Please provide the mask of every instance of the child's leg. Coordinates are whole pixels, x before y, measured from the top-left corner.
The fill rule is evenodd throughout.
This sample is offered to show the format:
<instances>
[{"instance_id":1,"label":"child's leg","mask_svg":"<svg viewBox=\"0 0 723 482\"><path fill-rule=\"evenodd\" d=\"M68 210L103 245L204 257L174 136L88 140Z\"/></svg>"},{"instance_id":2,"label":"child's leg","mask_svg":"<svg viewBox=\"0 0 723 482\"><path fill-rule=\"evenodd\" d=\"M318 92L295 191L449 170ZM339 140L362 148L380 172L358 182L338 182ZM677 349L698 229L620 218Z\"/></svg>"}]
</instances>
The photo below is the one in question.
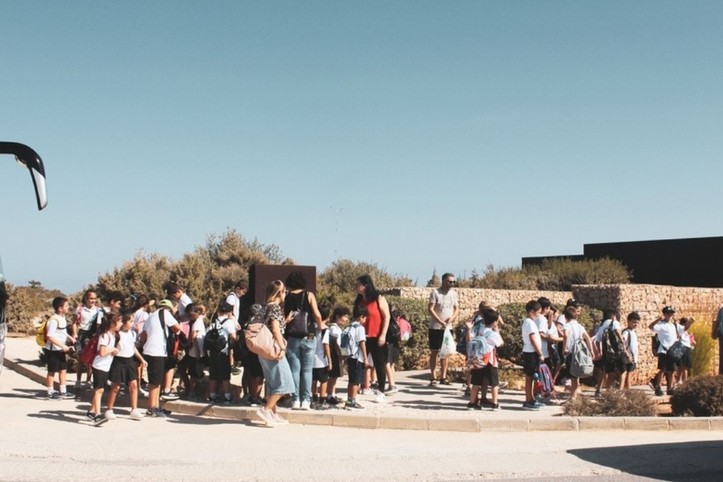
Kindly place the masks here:
<instances>
[{"instance_id":1,"label":"child's leg","mask_svg":"<svg viewBox=\"0 0 723 482\"><path fill-rule=\"evenodd\" d=\"M209 386L210 398L214 400L217 396L217 391L216 393L218 382L218 381L213 379L209 379Z\"/></svg>"},{"instance_id":2,"label":"child's leg","mask_svg":"<svg viewBox=\"0 0 723 482\"><path fill-rule=\"evenodd\" d=\"M395 373L393 364L389 363L387 363L385 367L385 369L387 376L387 380L390 387L395 386L395 379L394 377ZM380 387L380 390L384 390L384 387Z\"/></svg>"},{"instance_id":3,"label":"child's leg","mask_svg":"<svg viewBox=\"0 0 723 482\"><path fill-rule=\"evenodd\" d=\"M107 409L112 411L118 394L120 390L120 384L113 382L108 394L107 403Z\"/></svg>"},{"instance_id":4,"label":"child's leg","mask_svg":"<svg viewBox=\"0 0 723 482\"><path fill-rule=\"evenodd\" d=\"M327 383L329 383L325 381L323 382L319 382L319 390L318 397L320 402L322 402L326 399L327 395Z\"/></svg>"},{"instance_id":5,"label":"child's leg","mask_svg":"<svg viewBox=\"0 0 723 482\"><path fill-rule=\"evenodd\" d=\"M526 402L533 402L534 400L533 387L533 377L525 375L525 392Z\"/></svg>"},{"instance_id":6,"label":"child's leg","mask_svg":"<svg viewBox=\"0 0 723 482\"><path fill-rule=\"evenodd\" d=\"M52 372L48 371L46 378L46 384L47 392L50 396L54 391L54 384L55 372Z\"/></svg>"},{"instance_id":7,"label":"child's leg","mask_svg":"<svg viewBox=\"0 0 723 482\"><path fill-rule=\"evenodd\" d=\"M59 372L59 385L60 393L66 393L67 388L66 387L67 370L62 368Z\"/></svg>"},{"instance_id":8,"label":"child's leg","mask_svg":"<svg viewBox=\"0 0 723 482\"><path fill-rule=\"evenodd\" d=\"M666 371L665 373L666 387L667 391L669 391L672 389L673 373L672 371Z\"/></svg>"},{"instance_id":9,"label":"child's leg","mask_svg":"<svg viewBox=\"0 0 723 482\"><path fill-rule=\"evenodd\" d=\"M347 396L348 400L355 400L357 397L359 386L360 385L350 383L347 390Z\"/></svg>"},{"instance_id":10,"label":"child's leg","mask_svg":"<svg viewBox=\"0 0 723 482\"><path fill-rule=\"evenodd\" d=\"M263 385L263 377L250 377L250 387L252 396L259 399L261 398L261 396Z\"/></svg>"},{"instance_id":11,"label":"child's leg","mask_svg":"<svg viewBox=\"0 0 723 482\"><path fill-rule=\"evenodd\" d=\"M128 383L129 394L130 398L130 404L131 410L137 410L138 393L138 389L139 385L138 380L133 380Z\"/></svg>"},{"instance_id":12,"label":"child's leg","mask_svg":"<svg viewBox=\"0 0 723 482\"><path fill-rule=\"evenodd\" d=\"M224 394L225 399L229 400L231 399L231 395L230 380L223 380L222 383L222 387Z\"/></svg>"},{"instance_id":13,"label":"child's leg","mask_svg":"<svg viewBox=\"0 0 723 482\"><path fill-rule=\"evenodd\" d=\"M478 398L480 387L476 385L472 385L471 388L469 403L475 405L478 403Z\"/></svg>"},{"instance_id":14,"label":"child's leg","mask_svg":"<svg viewBox=\"0 0 723 482\"><path fill-rule=\"evenodd\" d=\"M330 377L329 380L327 389L329 398L330 397L335 397L336 393L336 385L338 378L336 377Z\"/></svg>"},{"instance_id":15,"label":"child's leg","mask_svg":"<svg viewBox=\"0 0 723 482\"><path fill-rule=\"evenodd\" d=\"M103 388L98 388L94 390L92 399L91 404L90 412L96 414L100 412L101 401L103 392Z\"/></svg>"},{"instance_id":16,"label":"child's leg","mask_svg":"<svg viewBox=\"0 0 723 482\"><path fill-rule=\"evenodd\" d=\"M571 390L570 399L573 400L576 398L578 390L579 383L579 379L574 377L571 380Z\"/></svg>"},{"instance_id":17,"label":"child's leg","mask_svg":"<svg viewBox=\"0 0 723 482\"><path fill-rule=\"evenodd\" d=\"M621 374L621 388L625 390L629 389L630 378L628 370L624 370Z\"/></svg>"},{"instance_id":18,"label":"child's leg","mask_svg":"<svg viewBox=\"0 0 723 482\"><path fill-rule=\"evenodd\" d=\"M483 402L487 402L487 393L488 383L486 379L485 379L480 386L481 400Z\"/></svg>"},{"instance_id":19,"label":"child's leg","mask_svg":"<svg viewBox=\"0 0 723 482\"><path fill-rule=\"evenodd\" d=\"M496 385L491 387L491 400L492 404L497 404L498 402L498 397L499 387Z\"/></svg>"}]
</instances>

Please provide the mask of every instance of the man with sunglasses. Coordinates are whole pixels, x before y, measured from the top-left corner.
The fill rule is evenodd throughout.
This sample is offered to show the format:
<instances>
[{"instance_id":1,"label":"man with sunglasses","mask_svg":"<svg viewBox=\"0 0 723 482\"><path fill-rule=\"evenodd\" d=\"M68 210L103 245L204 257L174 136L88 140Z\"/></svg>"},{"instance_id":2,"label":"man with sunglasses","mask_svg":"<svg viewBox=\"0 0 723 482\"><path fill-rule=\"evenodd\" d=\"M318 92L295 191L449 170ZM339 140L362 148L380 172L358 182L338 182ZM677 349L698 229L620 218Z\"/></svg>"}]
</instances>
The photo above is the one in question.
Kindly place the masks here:
<instances>
[{"instance_id":1,"label":"man with sunglasses","mask_svg":"<svg viewBox=\"0 0 723 482\"><path fill-rule=\"evenodd\" d=\"M429 330L430 366L430 386L436 385L437 381L435 377L436 364L440 348L441 348L446 328L451 329L459 313L459 306L457 294L454 288L456 283L455 276L450 273L445 273L442 277L442 283L441 287L431 292L429 299L428 310L430 315ZM440 383L448 386L447 371L448 360L443 357L440 361L441 374Z\"/></svg>"}]
</instances>

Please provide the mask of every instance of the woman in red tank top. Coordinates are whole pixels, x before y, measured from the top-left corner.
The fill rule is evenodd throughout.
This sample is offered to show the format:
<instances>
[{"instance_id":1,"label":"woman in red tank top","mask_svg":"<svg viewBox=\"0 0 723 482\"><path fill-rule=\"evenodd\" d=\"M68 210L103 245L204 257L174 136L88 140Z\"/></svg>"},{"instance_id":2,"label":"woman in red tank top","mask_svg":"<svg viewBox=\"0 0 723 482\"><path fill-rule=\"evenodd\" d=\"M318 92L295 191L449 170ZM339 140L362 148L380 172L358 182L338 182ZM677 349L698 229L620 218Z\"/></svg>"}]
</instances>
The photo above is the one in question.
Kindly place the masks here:
<instances>
[{"instance_id":1,"label":"woman in red tank top","mask_svg":"<svg viewBox=\"0 0 723 482\"><path fill-rule=\"evenodd\" d=\"M367 337L366 344L368 354L372 357L379 387L379 394L383 394L386 386L386 374L385 367L388 357L386 339L390 316L387 300L375 289L372 279L369 275L363 275L356 279L356 290L358 294L354 304L363 304L367 309L368 315L365 327Z\"/></svg>"}]
</instances>

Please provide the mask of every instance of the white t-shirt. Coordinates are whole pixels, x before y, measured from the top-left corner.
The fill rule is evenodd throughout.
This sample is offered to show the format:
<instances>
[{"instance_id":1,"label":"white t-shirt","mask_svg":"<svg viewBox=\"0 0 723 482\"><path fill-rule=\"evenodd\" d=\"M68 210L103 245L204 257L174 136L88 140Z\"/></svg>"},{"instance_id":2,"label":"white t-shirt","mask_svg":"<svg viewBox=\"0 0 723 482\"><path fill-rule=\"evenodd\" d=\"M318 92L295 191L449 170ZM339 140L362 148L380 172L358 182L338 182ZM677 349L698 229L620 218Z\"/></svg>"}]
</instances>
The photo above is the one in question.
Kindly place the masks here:
<instances>
[{"instance_id":1,"label":"white t-shirt","mask_svg":"<svg viewBox=\"0 0 723 482\"><path fill-rule=\"evenodd\" d=\"M536 322L527 316L523 322L521 327L523 342L523 353L535 353L535 349L530 339L530 335L535 336L540 344L539 329Z\"/></svg>"},{"instance_id":2,"label":"white t-shirt","mask_svg":"<svg viewBox=\"0 0 723 482\"><path fill-rule=\"evenodd\" d=\"M119 339L118 348L119 352L116 356L124 358L130 358L134 357L135 353L135 344L137 337L136 332L132 330L126 331L119 331Z\"/></svg>"},{"instance_id":3,"label":"white t-shirt","mask_svg":"<svg viewBox=\"0 0 723 482\"><path fill-rule=\"evenodd\" d=\"M225 301L233 306L233 315L236 320L239 321L240 311L240 300L236 293L232 291L232 292L228 294Z\"/></svg>"},{"instance_id":4,"label":"white t-shirt","mask_svg":"<svg viewBox=\"0 0 723 482\"><path fill-rule=\"evenodd\" d=\"M332 322L328 326L328 332L330 343L335 339L336 344L340 347L341 339L341 335L342 331L338 324Z\"/></svg>"},{"instance_id":5,"label":"white t-shirt","mask_svg":"<svg viewBox=\"0 0 723 482\"><path fill-rule=\"evenodd\" d=\"M143 307L134 312L133 319L133 328L136 333L140 334L143 330L144 325L150 315Z\"/></svg>"},{"instance_id":6,"label":"white t-shirt","mask_svg":"<svg viewBox=\"0 0 723 482\"><path fill-rule=\"evenodd\" d=\"M108 332L99 336L98 343L98 353L94 359L92 364L92 368L102 371L107 372L110 370L114 356L115 355L110 354L103 356L100 355L100 349L104 346L111 348L115 348L116 341L114 332Z\"/></svg>"},{"instance_id":7,"label":"white t-shirt","mask_svg":"<svg viewBox=\"0 0 723 482\"><path fill-rule=\"evenodd\" d=\"M556 323L561 325L564 326L567 322L567 320L564 314L564 313L557 318Z\"/></svg>"},{"instance_id":8,"label":"white t-shirt","mask_svg":"<svg viewBox=\"0 0 723 482\"><path fill-rule=\"evenodd\" d=\"M638 363L638 340L637 335L635 331L631 329L625 329L622 333L623 340L631 355L633 363Z\"/></svg>"},{"instance_id":9,"label":"white t-shirt","mask_svg":"<svg viewBox=\"0 0 723 482\"><path fill-rule=\"evenodd\" d=\"M328 366L328 364L325 355L325 346L329 346L329 328L320 331L318 329L315 334L316 340L316 344L314 362L313 368L324 368Z\"/></svg>"},{"instance_id":10,"label":"white t-shirt","mask_svg":"<svg viewBox=\"0 0 723 482\"><path fill-rule=\"evenodd\" d=\"M685 346L692 349L693 348L691 343L690 332L686 331L684 326L679 324L677 324L677 329L680 336L681 343Z\"/></svg>"},{"instance_id":11,"label":"white t-shirt","mask_svg":"<svg viewBox=\"0 0 723 482\"><path fill-rule=\"evenodd\" d=\"M144 330L147 335L146 341L143 348L144 355L158 357L167 357L167 340L168 330L172 327L179 324L169 309L160 308L150 314L144 325ZM164 315L165 327L162 328L159 312L164 311Z\"/></svg>"},{"instance_id":12,"label":"white t-shirt","mask_svg":"<svg viewBox=\"0 0 723 482\"><path fill-rule=\"evenodd\" d=\"M95 305L89 308L83 305L76 310L76 321L79 330L87 331L91 329L93 323L99 324L103 316L103 311Z\"/></svg>"},{"instance_id":13,"label":"white t-shirt","mask_svg":"<svg viewBox=\"0 0 723 482\"><path fill-rule=\"evenodd\" d=\"M199 316L192 325L191 330L193 332L197 332L197 335L195 341L189 350L189 356L196 358L201 358L204 351L204 337L206 333L206 329L204 317Z\"/></svg>"},{"instance_id":14,"label":"white t-shirt","mask_svg":"<svg viewBox=\"0 0 723 482\"><path fill-rule=\"evenodd\" d=\"M50 341L50 337L53 337L60 345L65 344L68 338L67 325L67 321L64 316L56 313L52 315L46 324L46 335L47 341L45 347L45 349L53 351L62 351L61 347L54 344Z\"/></svg>"},{"instance_id":15,"label":"white t-shirt","mask_svg":"<svg viewBox=\"0 0 723 482\"><path fill-rule=\"evenodd\" d=\"M564 349L564 354L566 355L572 352L575 342L579 339L583 339L583 334L584 328L580 325L576 319L568 321L564 326L565 333L566 339L566 343Z\"/></svg>"},{"instance_id":16,"label":"white t-shirt","mask_svg":"<svg viewBox=\"0 0 723 482\"><path fill-rule=\"evenodd\" d=\"M445 320L449 318L453 315L455 306L458 306L458 297L456 291L453 289L448 290L446 294L441 293L440 289L435 289L430 293L429 304L433 304L433 310L441 320ZM430 317L429 329L444 329L445 327L435 319Z\"/></svg>"},{"instance_id":17,"label":"white t-shirt","mask_svg":"<svg viewBox=\"0 0 723 482\"><path fill-rule=\"evenodd\" d=\"M658 350L658 354L666 353L668 349L674 344L677 339L676 325L671 322L663 322L661 321L653 325L653 330L657 336L660 343Z\"/></svg>"},{"instance_id":18,"label":"white t-shirt","mask_svg":"<svg viewBox=\"0 0 723 482\"><path fill-rule=\"evenodd\" d=\"M363 355L361 348L359 347L359 343L366 340L366 333L364 327L358 322L352 322L349 327L350 339L350 350L351 354L350 358L352 358L360 362L364 362Z\"/></svg>"},{"instance_id":19,"label":"white t-shirt","mask_svg":"<svg viewBox=\"0 0 723 482\"><path fill-rule=\"evenodd\" d=\"M609 328L612 322L612 329L620 331L621 330L621 326L618 320L614 320L608 319L603 322L595 333L594 340L597 343L602 343L604 331Z\"/></svg>"},{"instance_id":20,"label":"white t-shirt","mask_svg":"<svg viewBox=\"0 0 723 482\"><path fill-rule=\"evenodd\" d=\"M535 321L538 328L539 333L546 336L552 333L556 334L557 330L554 326L550 328L548 319L544 315L539 315ZM548 342L541 337L541 350L544 358L549 358L549 347Z\"/></svg>"}]
</instances>

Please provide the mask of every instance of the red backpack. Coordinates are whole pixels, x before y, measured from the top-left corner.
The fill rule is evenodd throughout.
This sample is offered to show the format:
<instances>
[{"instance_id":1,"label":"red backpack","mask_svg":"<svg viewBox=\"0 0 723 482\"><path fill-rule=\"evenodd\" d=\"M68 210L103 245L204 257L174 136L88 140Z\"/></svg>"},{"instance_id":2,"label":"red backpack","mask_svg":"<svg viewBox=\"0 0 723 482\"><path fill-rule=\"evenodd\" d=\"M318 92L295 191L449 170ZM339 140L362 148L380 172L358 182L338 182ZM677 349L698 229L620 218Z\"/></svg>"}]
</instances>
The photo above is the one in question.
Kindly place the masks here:
<instances>
[{"instance_id":1,"label":"red backpack","mask_svg":"<svg viewBox=\"0 0 723 482\"><path fill-rule=\"evenodd\" d=\"M99 349L98 345L99 343L99 334L94 334L82 348L79 355L79 362L87 366L92 364L94 359L98 355Z\"/></svg>"}]
</instances>

